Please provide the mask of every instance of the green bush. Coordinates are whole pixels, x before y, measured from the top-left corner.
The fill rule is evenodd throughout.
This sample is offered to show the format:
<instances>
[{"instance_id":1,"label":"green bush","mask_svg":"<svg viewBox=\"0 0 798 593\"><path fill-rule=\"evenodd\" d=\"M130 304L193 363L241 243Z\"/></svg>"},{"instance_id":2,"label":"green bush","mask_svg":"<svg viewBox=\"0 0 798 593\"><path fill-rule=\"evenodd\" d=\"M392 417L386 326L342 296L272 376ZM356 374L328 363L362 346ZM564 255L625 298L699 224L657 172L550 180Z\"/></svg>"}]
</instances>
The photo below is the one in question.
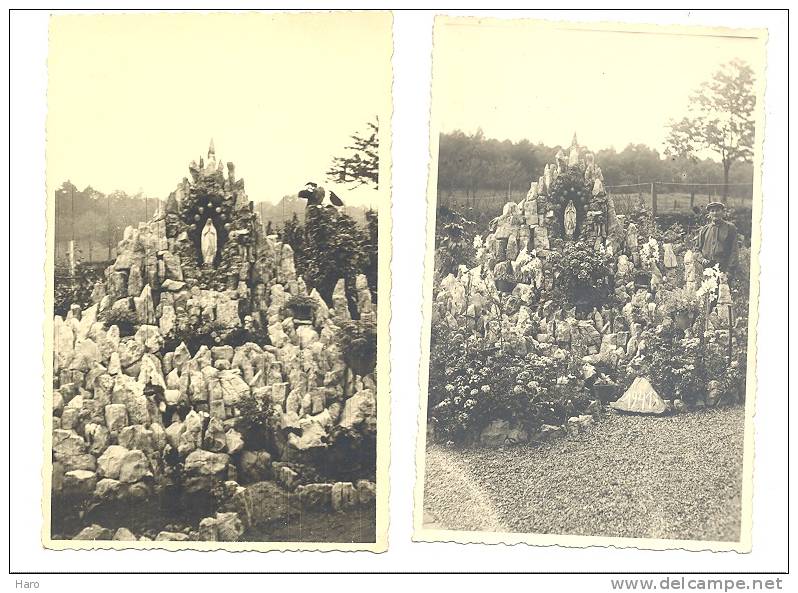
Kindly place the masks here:
<instances>
[{"instance_id":1,"label":"green bush","mask_svg":"<svg viewBox=\"0 0 798 593\"><path fill-rule=\"evenodd\" d=\"M262 400L255 397L250 394L242 398L237 405L239 413L235 420L236 429L240 432L248 450L264 449L273 454L277 453L277 448L274 435L279 425L279 414L269 404L268 400Z\"/></svg>"}]
</instances>

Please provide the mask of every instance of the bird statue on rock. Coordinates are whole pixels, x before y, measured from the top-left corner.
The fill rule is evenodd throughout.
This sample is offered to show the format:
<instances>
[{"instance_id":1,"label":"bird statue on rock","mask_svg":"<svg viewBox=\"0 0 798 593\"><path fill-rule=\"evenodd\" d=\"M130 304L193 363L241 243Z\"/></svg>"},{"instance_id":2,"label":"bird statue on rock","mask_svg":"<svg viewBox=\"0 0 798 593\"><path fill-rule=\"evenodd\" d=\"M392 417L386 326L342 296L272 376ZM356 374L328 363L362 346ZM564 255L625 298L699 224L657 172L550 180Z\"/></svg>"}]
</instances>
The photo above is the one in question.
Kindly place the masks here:
<instances>
[{"instance_id":1,"label":"bird statue on rock","mask_svg":"<svg viewBox=\"0 0 798 593\"><path fill-rule=\"evenodd\" d=\"M302 190L298 192L298 197L307 200L307 207L314 206L320 207L332 205L332 206L341 207L344 205L343 201L332 191L327 192L324 188L313 182L308 182Z\"/></svg>"}]
</instances>

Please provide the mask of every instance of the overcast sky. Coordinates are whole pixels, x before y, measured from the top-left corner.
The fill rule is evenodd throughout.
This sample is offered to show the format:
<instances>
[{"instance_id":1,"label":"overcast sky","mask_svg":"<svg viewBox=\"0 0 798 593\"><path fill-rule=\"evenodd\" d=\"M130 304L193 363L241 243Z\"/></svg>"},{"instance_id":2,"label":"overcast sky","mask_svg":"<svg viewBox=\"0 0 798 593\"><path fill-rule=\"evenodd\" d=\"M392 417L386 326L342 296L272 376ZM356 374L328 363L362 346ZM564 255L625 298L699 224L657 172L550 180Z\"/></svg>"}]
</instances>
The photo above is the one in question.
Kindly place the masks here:
<instances>
[{"instance_id":1,"label":"overcast sky","mask_svg":"<svg viewBox=\"0 0 798 593\"><path fill-rule=\"evenodd\" d=\"M285 194L296 193L308 180L326 184L325 173L333 157L341 154L351 135L380 113L389 113L391 36L389 16L372 14L250 15L163 15L57 16L51 21L48 102L48 182L52 190L68 178L81 189L88 185L106 193L116 189L165 198L188 172L189 161L206 155L210 138L214 139L217 158L235 163L237 176L245 179L249 199L277 201ZM367 187L353 192L335 188L348 204L361 204L376 200L377 192Z\"/></svg>"},{"instance_id":2,"label":"overcast sky","mask_svg":"<svg viewBox=\"0 0 798 593\"><path fill-rule=\"evenodd\" d=\"M706 80L723 64L740 57L754 66L759 56L760 43L752 38L556 29L509 26L495 19L479 23L450 23L442 26L435 44L434 74L436 81L434 96L443 133L459 129L470 133L481 127L487 137L517 141L524 138L549 145L568 145L575 131L580 142L594 150L613 146L619 151L631 143L642 143L663 151L668 119L685 116L690 93Z\"/></svg>"}]
</instances>

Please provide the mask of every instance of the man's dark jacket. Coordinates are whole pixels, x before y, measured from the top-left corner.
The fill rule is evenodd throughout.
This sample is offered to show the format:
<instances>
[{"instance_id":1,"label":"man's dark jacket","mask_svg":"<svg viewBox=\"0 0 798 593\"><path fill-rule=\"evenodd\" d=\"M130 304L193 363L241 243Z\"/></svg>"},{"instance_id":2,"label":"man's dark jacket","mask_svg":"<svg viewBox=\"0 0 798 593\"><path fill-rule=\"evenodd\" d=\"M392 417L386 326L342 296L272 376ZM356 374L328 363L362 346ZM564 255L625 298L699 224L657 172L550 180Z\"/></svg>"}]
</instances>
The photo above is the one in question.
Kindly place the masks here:
<instances>
[{"instance_id":1,"label":"man's dark jacket","mask_svg":"<svg viewBox=\"0 0 798 593\"><path fill-rule=\"evenodd\" d=\"M737 262L737 230L734 225L724 220L720 220L717 224L711 222L698 230L697 243L698 249L710 266L718 264L721 271L728 272L730 268L734 268Z\"/></svg>"}]
</instances>

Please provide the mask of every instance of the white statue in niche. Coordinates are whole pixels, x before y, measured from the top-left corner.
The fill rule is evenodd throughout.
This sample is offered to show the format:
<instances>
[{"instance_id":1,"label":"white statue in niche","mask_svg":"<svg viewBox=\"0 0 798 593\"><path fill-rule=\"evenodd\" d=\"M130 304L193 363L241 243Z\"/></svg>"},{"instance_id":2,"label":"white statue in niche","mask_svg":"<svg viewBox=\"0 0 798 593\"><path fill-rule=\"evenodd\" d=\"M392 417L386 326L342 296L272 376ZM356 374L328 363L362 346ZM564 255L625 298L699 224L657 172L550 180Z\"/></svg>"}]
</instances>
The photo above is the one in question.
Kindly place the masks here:
<instances>
[{"instance_id":1,"label":"white statue in niche","mask_svg":"<svg viewBox=\"0 0 798 593\"><path fill-rule=\"evenodd\" d=\"M572 200L569 202L564 211L563 223L566 237L572 239L574 236L576 228L576 209Z\"/></svg>"},{"instance_id":2,"label":"white statue in niche","mask_svg":"<svg viewBox=\"0 0 798 593\"><path fill-rule=\"evenodd\" d=\"M203 228L201 236L201 251L204 265L212 265L216 256L218 242L217 241L217 233L215 227L211 218L208 218Z\"/></svg>"}]
</instances>

